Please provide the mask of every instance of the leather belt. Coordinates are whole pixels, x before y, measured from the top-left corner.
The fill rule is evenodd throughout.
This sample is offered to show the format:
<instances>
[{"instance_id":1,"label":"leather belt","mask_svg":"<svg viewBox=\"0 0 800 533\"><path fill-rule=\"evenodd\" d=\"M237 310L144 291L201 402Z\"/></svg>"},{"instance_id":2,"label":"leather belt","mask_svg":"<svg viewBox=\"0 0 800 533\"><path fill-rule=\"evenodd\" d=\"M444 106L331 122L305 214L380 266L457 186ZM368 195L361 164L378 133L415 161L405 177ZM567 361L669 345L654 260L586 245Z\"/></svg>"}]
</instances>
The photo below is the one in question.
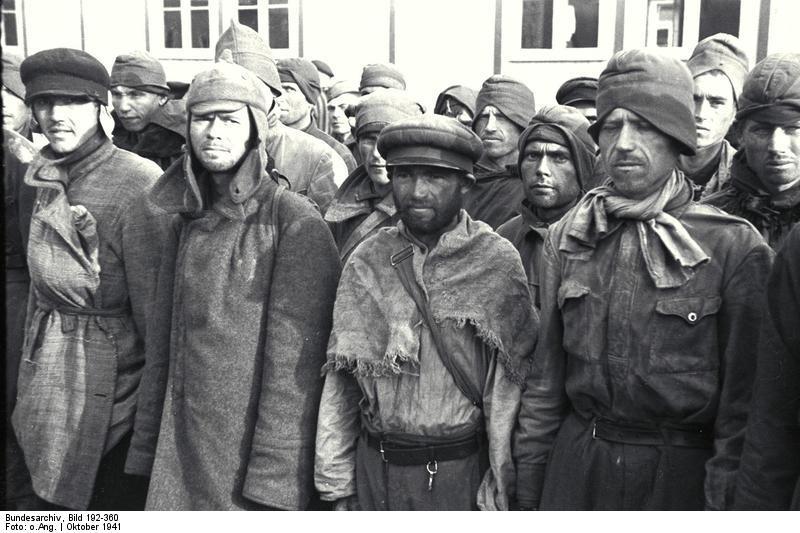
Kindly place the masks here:
<instances>
[{"instance_id":1,"label":"leather belt","mask_svg":"<svg viewBox=\"0 0 800 533\"><path fill-rule=\"evenodd\" d=\"M698 426L673 427L661 426L636 426L603 418L596 418L588 422L592 429L592 438L625 444L648 446L670 446L696 448L712 448L714 438L712 429ZM587 421L579 416L581 420Z\"/></svg>"},{"instance_id":2,"label":"leather belt","mask_svg":"<svg viewBox=\"0 0 800 533\"><path fill-rule=\"evenodd\" d=\"M426 465L436 461L446 461L466 458L479 452L481 446L482 434L478 433L465 438L450 442L413 445L397 443L365 432L364 436L369 446L379 452L384 462L400 466Z\"/></svg>"}]
</instances>

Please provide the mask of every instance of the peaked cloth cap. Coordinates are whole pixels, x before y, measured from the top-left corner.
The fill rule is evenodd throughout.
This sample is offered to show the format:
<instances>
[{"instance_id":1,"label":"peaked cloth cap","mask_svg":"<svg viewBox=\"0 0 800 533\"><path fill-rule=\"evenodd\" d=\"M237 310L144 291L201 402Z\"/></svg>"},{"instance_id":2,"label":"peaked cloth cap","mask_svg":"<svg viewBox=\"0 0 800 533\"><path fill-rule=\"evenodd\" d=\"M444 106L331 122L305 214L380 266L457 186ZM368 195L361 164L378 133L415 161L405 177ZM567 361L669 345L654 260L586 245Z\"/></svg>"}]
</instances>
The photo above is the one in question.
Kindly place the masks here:
<instances>
[{"instance_id":1,"label":"peaked cloth cap","mask_svg":"<svg viewBox=\"0 0 800 533\"><path fill-rule=\"evenodd\" d=\"M558 90L555 97L558 104L563 105L570 105L579 102L595 102L598 85L598 79L591 77L578 77L565 81Z\"/></svg>"},{"instance_id":2,"label":"peaked cloth cap","mask_svg":"<svg viewBox=\"0 0 800 533\"><path fill-rule=\"evenodd\" d=\"M355 133L356 139L367 133L380 132L386 125L401 119L422 114L416 102L404 91L396 89L385 89L362 97L357 106L355 116L356 120Z\"/></svg>"},{"instance_id":3,"label":"peaked cloth cap","mask_svg":"<svg viewBox=\"0 0 800 533\"><path fill-rule=\"evenodd\" d=\"M19 98L25 100L25 87L20 75L20 65L22 60L19 56L3 51L2 56L2 84L7 90Z\"/></svg>"},{"instance_id":4,"label":"peaked cloth cap","mask_svg":"<svg viewBox=\"0 0 800 533\"><path fill-rule=\"evenodd\" d=\"M334 74L331 68L328 64L321 60L312 60L311 62L318 71L319 72L324 74L332 78Z\"/></svg>"},{"instance_id":5,"label":"peaked cloth cap","mask_svg":"<svg viewBox=\"0 0 800 533\"><path fill-rule=\"evenodd\" d=\"M281 82L285 82L296 83L308 102L315 105L321 92L321 88L319 74L316 68L311 62L300 58L289 58L287 59L279 59L277 63L277 68Z\"/></svg>"},{"instance_id":6,"label":"peaked cloth cap","mask_svg":"<svg viewBox=\"0 0 800 533\"><path fill-rule=\"evenodd\" d=\"M377 144L378 150L386 161L386 166L409 165L428 165L459 170L472 174L473 164L482 156L483 148L480 138L472 131L453 118L434 114L406 118L392 123L385 127L380 134Z\"/></svg>"},{"instance_id":7,"label":"peaked cloth cap","mask_svg":"<svg viewBox=\"0 0 800 533\"><path fill-rule=\"evenodd\" d=\"M535 113L535 101L533 92L522 82L512 77L501 75L493 75L484 81L477 97L475 116L473 120L473 129L483 109L489 105L496 107L503 115L522 129L526 127L530 119Z\"/></svg>"},{"instance_id":8,"label":"peaked cloth cap","mask_svg":"<svg viewBox=\"0 0 800 533\"><path fill-rule=\"evenodd\" d=\"M772 54L755 65L745 81L739 104L739 110L736 116L737 121L748 118L761 122L782 125L796 122L800 120L800 54L786 54Z\"/></svg>"},{"instance_id":9,"label":"peaked cloth cap","mask_svg":"<svg viewBox=\"0 0 800 533\"><path fill-rule=\"evenodd\" d=\"M646 49L632 49L618 52L609 60L599 79L596 106L599 119L588 130L596 142L602 125L611 112L618 108L627 109L645 119L657 129L677 141L683 154L694 155L696 148L696 130L694 118L693 81L690 71L681 61L658 51Z\"/></svg>"},{"instance_id":10,"label":"peaked cloth cap","mask_svg":"<svg viewBox=\"0 0 800 533\"><path fill-rule=\"evenodd\" d=\"M282 95L282 90L278 70L270 48L265 40L255 31L249 27L240 23L234 19L227 30L220 37L215 48L215 61L219 61L221 56L225 50L230 50L232 61L256 74L261 81L267 85L275 96Z\"/></svg>"},{"instance_id":11,"label":"peaked cloth cap","mask_svg":"<svg viewBox=\"0 0 800 533\"><path fill-rule=\"evenodd\" d=\"M165 72L160 62L154 57L143 51L134 51L129 53L117 56L111 70L110 83L112 87L119 85L146 90L160 94L169 94L171 88L167 85Z\"/></svg>"},{"instance_id":12,"label":"peaked cloth cap","mask_svg":"<svg viewBox=\"0 0 800 533\"><path fill-rule=\"evenodd\" d=\"M108 94L110 82L107 70L95 57L83 51L69 48L55 48L38 52L23 60L20 66L20 74L26 90L26 103L30 103L36 96L45 95L85 96L108 106Z\"/></svg>"},{"instance_id":13,"label":"peaked cloth cap","mask_svg":"<svg viewBox=\"0 0 800 533\"><path fill-rule=\"evenodd\" d=\"M725 74L732 86L735 100L739 99L746 76L749 70L749 61L738 38L732 35L724 33L718 33L704 39L697 44L687 64L693 77L717 70Z\"/></svg>"},{"instance_id":14,"label":"peaked cloth cap","mask_svg":"<svg viewBox=\"0 0 800 533\"><path fill-rule=\"evenodd\" d=\"M367 87L374 86L404 90L406 89L406 84L403 74L392 64L368 64L363 69L359 87L360 91Z\"/></svg>"},{"instance_id":15,"label":"peaked cloth cap","mask_svg":"<svg viewBox=\"0 0 800 533\"><path fill-rule=\"evenodd\" d=\"M348 80L340 80L330 86L327 91L327 99L329 102L344 94L351 94L360 95L358 86L354 81Z\"/></svg>"}]
</instances>

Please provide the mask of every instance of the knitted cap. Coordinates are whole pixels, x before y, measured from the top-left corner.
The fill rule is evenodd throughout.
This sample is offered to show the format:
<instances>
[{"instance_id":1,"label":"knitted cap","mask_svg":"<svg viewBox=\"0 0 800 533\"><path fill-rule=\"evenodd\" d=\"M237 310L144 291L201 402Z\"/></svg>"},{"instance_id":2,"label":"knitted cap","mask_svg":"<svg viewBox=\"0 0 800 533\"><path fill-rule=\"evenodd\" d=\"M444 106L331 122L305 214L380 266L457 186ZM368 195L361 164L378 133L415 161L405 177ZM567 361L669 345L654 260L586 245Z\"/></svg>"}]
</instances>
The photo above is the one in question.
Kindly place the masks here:
<instances>
[{"instance_id":1,"label":"knitted cap","mask_svg":"<svg viewBox=\"0 0 800 533\"><path fill-rule=\"evenodd\" d=\"M272 56L272 52L266 41L253 29L240 23L234 19L227 30L220 37L215 48L215 61L219 61L224 50L230 50L232 61L256 74L272 91L274 95L279 96L282 92L280 80L275 61Z\"/></svg>"},{"instance_id":2,"label":"knitted cap","mask_svg":"<svg viewBox=\"0 0 800 533\"><path fill-rule=\"evenodd\" d=\"M166 76L162 65L157 59L146 52L140 51L135 51L130 53L117 56L111 70L110 83L112 87L119 85L147 90L161 94L168 94L170 89L166 81Z\"/></svg>"},{"instance_id":3,"label":"knitted cap","mask_svg":"<svg viewBox=\"0 0 800 533\"><path fill-rule=\"evenodd\" d=\"M328 64L321 60L312 60L311 62L319 72L324 74L332 78L334 74L331 68Z\"/></svg>"},{"instance_id":4,"label":"knitted cap","mask_svg":"<svg viewBox=\"0 0 800 533\"><path fill-rule=\"evenodd\" d=\"M408 96L406 92L398 89L385 89L362 97L356 109L356 119L355 134L356 138L366 133L379 132L388 124L401 119L422 114L418 104Z\"/></svg>"},{"instance_id":5,"label":"knitted cap","mask_svg":"<svg viewBox=\"0 0 800 533\"><path fill-rule=\"evenodd\" d=\"M372 86L405 90L406 86L405 80L402 74L393 64L369 64L364 67L360 81L359 90L363 91L364 88Z\"/></svg>"},{"instance_id":6,"label":"knitted cap","mask_svg":"<svg viewBox=\"0 0 800 533\"><path fill-rule=\"evenodd\" d=\"M19 56L3 51L2 56L2 85L10 92L19 98L25 101L25 86L22 81L20 74L20 65L22 60Z\"/></svg>"},{"instance_id":7,"label":"knitted cap","mask_svg":"<svg viewBox=\"0 0 800 533\"><path fill-rule=\"evenodd\" d=\"M55 48L38 52L23 60L20 66L20 75L26 90L26 103L30 103L33 98L42 95L86 96L103 104L108 105L109 76L105 67L93 56L81 50L65 48Z\"/></svg>"},{"instance_id":8,"label":"knitted cap","mask_svg":"<svg viewBox=\"0 0 800 533\"><path fill-rule=\"evenodd\" d=\"M378 138L377 148L386 161L386 166L409 165L428 165L461 170L472 174L474 164L480 157L483 151L482 142L476 134L453 118L440 115L422 115L399 120L385 127Z\"/></svg>"},{"instance_id":9,"label":"knitted cap","mask_svg":"<svg viewBox=\"0 0 800 533\"><path fill-rule=\"evenodd\" d=\"M456 85L446 88L437 98L433 112L436 114L443 114L445 107L445 102L446 98L450 98L456 100L468 109L474 116L477 96L477 92L473 89L462 85Z\"/></svg>"},{"instance_id":10,"label":"knitted cap","mask_svg":"<svg viewBox=\"0 0 800 533\"><path fill-rule=\"evenodd\" d=\"M475 116L473 120L473 130L482 110L488 105L496 107L504 116L524 130L530 119L535 113L535 101L533 92L522 82L511 77L500 75L493 75L484 82L477 96Z\"/></svg>"},{"instance_id":11,"label":"knitted cap","mask_svg":"<svg viewBox=\"0 0 800 533\"><path fill-rule=\"evenodd\" d=\"M578 77L565 81L558 90L555 97L559 105L570 105L579 102L595 102L598 85L598 79L591 77Z\"/></svg>"},{"instance_id":12,"label":"knitted cap","mask_svg":"<svg viewBox=\"0 0 800 533\"><path fill-rule=\"evenodd\" d=\"M321 91L319 74L317 70L311 62L300 58L289 58L287 59L278 59L277 66L281 82L287 82L296 83L308 102L315 105Z\"/></svg>"},{"instance_id":13,"label":"knitted cap","mask_svg":"<svg viewBox=\"0 0 800 533\"><path fill-rule=\"evenodd\" d=\"M657 51L645 49L634 49L615 53L600 76L596 105L599 119L588 130L596 142L604 119L618 107L635 113L649 122L657 129L676 140L681 146L681 153L694 155L696 147L696 131L694 118L693 81L688 68L679 60Z\"/></svg>"},{"instance_id":14,"label":"knitted cap","mask_svg":"<svg viewBox=\"0 0 800 533\"><path fill-rule=\"evenodd\" d=\"M785 124L800 120L800 54L773 54L757 63L746 79L739 103L739 110L736 116L737 121L748 117L761 122L776 124Z\"/></svg>"},{"instance_id":15,"label":"knitted cap","mask_svg":"<svg viewBox=\"0 0 800 533\"><path fill-rule=\"evenodd\" d=\"M692 76L696 77L707 72L718 70L724 73L730 81L733 89L734 97L737 102L749 69L749 61L738 38L732 35L724 33L718 33L704 39L697 44L687 64Z\"/></svg>"}]
</instances>

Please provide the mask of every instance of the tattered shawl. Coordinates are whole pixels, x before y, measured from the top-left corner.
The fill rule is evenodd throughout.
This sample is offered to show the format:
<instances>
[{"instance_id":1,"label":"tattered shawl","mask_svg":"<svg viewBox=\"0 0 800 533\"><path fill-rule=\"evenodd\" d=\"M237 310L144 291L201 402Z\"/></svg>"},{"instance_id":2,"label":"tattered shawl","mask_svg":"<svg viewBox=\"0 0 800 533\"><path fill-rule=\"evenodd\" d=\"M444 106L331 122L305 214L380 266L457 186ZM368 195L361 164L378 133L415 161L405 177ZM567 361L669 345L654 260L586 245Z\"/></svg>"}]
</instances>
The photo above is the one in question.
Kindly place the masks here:
<instances>
[{"instance_id":1,"label":"tattered shawl","mask_svg":"<svg viewBox=\"0 0 800 533\"><path fill-rule=\"evenodd\" d=\"M499 237L487 224L472 220L463 209L457 227L441 236L436 246L425 256L415 244L413 260L415 278L428 297L433 318L440 326L460 328L472 326L478 337L491 349L495 350L509 380L521 386L524 381L528 358L534 347L538 330L538 317L532 303L520 257L509 241ZM379 376L419 372L419 330L420 314L413 300L406 292L390 260L391 256L411 245L403 223L399 222L396 227L385 228L362 243L351 256L343 272L336 299L333 331L329 342L325 370L345 369L357 375ZM455 359L463 354L451 354Z\"/></svg>"}]
</instances>

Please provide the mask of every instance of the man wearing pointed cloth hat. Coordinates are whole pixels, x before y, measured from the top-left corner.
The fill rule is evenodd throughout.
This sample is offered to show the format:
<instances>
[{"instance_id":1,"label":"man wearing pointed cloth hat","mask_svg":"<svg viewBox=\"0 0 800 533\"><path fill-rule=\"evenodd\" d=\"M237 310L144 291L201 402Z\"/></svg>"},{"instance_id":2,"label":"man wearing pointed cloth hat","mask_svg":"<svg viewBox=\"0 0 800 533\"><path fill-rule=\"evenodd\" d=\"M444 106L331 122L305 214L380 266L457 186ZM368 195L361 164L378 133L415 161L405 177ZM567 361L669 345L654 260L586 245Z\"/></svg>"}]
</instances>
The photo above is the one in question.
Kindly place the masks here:
<instances>
[{"instance_id":1,"label":"man wearing pointed cloth hat","mask_svg":"<svg viewBox=\"0 0 800 533\"><path fill-rule=\"evenodd\" d=\"M315 482L323 500L334 501L336 509L395 510L440 510L507 509L515 487L510 442L529 356L535 344L538 322L520 260L513 246L463 210L463 195L473 182L473 165L482 152L479 138L451 117L427 115L395 121L382 131L377 144L385 159L400 220L395 226L384 228L359 245L346 263L337 295L317 431Z\"/></svg>"},{"instance_id":2,"label":"man wearing pointed cloth hat","mask_svg":"<svg viewBox=\"0 0 800 533\"><path fill-rule=\"evenodd\" d=\"M599 79L598 120L590 129L604 159L607 178L603 186L591 190L562 219L550 227L541 262L541 332L526 387L514 441L518 502L522 508L607 510L676 510L727 509L732 501L757 347L757 329L762 313L760 303L773 253L748 222L692 201L692 186L676 166L679 154L693 154L696 145L691 74L682 62L650 50L627 50L613 55Z\"/></svg>"}]
</instances>

